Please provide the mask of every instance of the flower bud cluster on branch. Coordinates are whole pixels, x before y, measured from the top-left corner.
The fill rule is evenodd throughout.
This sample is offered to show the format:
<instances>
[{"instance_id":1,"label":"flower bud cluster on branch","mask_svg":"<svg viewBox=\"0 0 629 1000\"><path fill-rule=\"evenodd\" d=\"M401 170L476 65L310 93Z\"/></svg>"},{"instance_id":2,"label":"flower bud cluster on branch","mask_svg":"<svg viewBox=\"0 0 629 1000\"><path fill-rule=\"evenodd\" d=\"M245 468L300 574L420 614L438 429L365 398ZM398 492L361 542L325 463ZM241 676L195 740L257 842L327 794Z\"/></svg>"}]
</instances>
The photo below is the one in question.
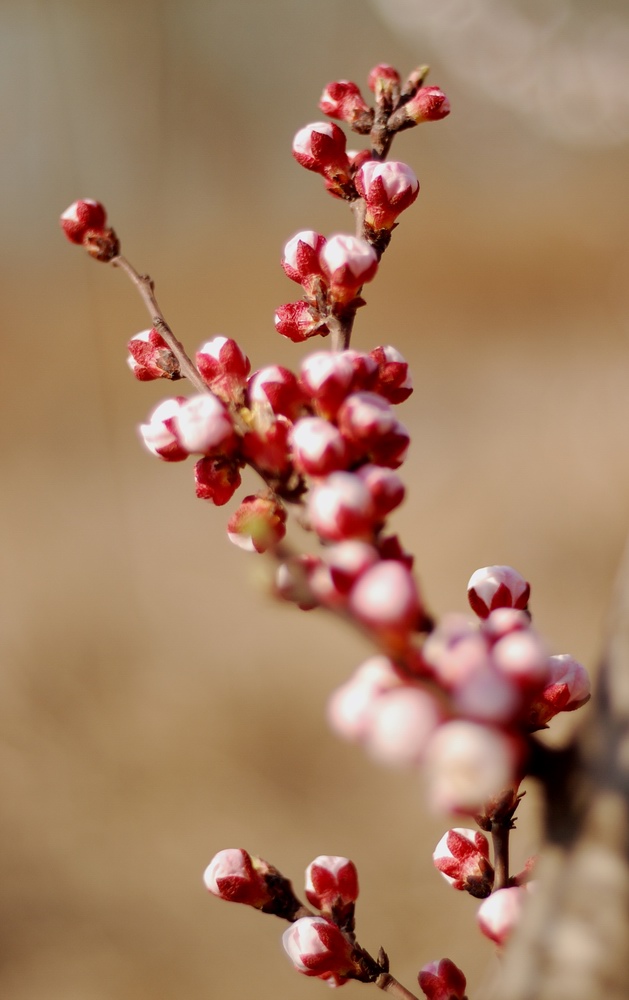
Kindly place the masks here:
<instances>
[{"instance_id":1,"label":"flower bud cluster on branch","mask_svg":"<svg viewBox=\"0 0 629 1000\"><path fill-rule=\"evenodd\" d=\"M196 496L220 507L231 501L241 484L241 471L248 465L263 481L259 491L243 498L227 519L227 536L232 543L252 553L266 553L276 561L275 594L305 611L319 607L341 617L373 641L374 654L329 697L328 719L335 732L386 764L422 768L433 807L474 818L480 830L457 827L448 831L434 850L433 861L449 885L482 900L477 919L482 932L501 946L516 923L527 893L532 862L517 876L509 872L509 835L533 751L540 749L535 737L560 712L574 711L589 699L589 680L583 667L569 655L553 655L531 624L529 583L510 566L490 566L475 571L468 584L468 599L475 618L452 613L435 622L413 572L413 558L387 523L406 495L399 473L411 439L396 410L413 392L408 364L395 347L385 344L363 352L349 346L363 286L374 279L400 214L417 200L420 183L408 164L386 159L395 135L419 123L443 119L451 108L441 89L425 85L426 66L414 71L404 83L395 68L382 64L368 75L375 106L368 105L356 84L342 79L326 86L319 107L369 143L363 151L348 151L345 132L333 122L316 122L297 131L291 152L299 164L323 177L326 190L352 207L356 233L326 236L309 229L288 240L280 263L287 277L302 288L302 299L277 307L276 331L295 342L330 336L331 349L303 356L296 371L272 364L252 372L249 359L236 341L220 335L200 345L193 362L172 332L157 304L151 279L137 272L120 252L118 237L107 225L104 207L91 199L75 202L60 218L65 235L95 258L123 270L136 286L149 311L151 327L130 339L128 364L137 379L188 382L193 392L161 402L139 429L147 451L168 463L193 458ZM320 855L306 870L306 898L317 914L304 905L278 870L241 849L228 849L215 856L205 872L205 884L212 894L277 915L291 924L282 941L297 970L338 986L350 979L371 982L405 1000L414 996L391 976L384 951L375 960L356 942L353 919L359 884L354 864L346 858ZM463 1000L466 978L448 958L423 968L418 983L429 1000ZM316 554L289 547L285 539L291 519L321 543Z\"/></svg>"}]
</instances>

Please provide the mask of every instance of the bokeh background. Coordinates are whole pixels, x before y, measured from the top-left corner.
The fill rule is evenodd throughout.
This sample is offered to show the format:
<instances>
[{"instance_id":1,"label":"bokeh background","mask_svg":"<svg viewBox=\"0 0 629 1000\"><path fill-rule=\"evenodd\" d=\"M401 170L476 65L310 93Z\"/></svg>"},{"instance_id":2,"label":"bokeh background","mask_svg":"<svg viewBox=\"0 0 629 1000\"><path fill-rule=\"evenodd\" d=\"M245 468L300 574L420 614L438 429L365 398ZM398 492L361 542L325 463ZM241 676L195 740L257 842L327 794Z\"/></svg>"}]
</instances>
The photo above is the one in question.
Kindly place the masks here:
<instances>
[{"instance_id":1,"label":"bokeh background","mask_svg":"<svg viewBox=\"0 0 629 1000\"><path fill-rule=\"evenodd\" d=\"M554 651L569 651L594 668L603 642L605 614L628 523L629 311L627 300L629 124L626 4L609 0L538 3L513 0L316 0L145 0L4 0L0 9L1 143L0 161L2 358L2 569L0 695L0 994L7 1000L211 1000L215 997L313 998L324 988L293 972L280 950L278 921L207 897L199 879L212 854L227 846L245 846L278 865L301 886L303 868L320 852L351 855L361 874L360 939L369 948L387 947L397 976L412 987L420 965L447 954L463 967L476 997L495 959L473 926L475 902L448 889L431 866L430 853L449 820L427 815L417 775L385 771L330 735L323 718L327 695L368 653L361 641L327 619L273 603L258 563L230 547L223 532L227 513L194 500L190 463L168 467L142 452L135 428L164 393L163 386L136 384L125 365L125 341L148 324L138 297L121 274L96 264L61 239L57 215L78 196L103 200L131 261L154 277L163 310L190 349L218 332L236 337L257 367L276 360L295 367L305 350L279 340L271 323L275 306L296 296L278 265L282 245L297 229L350 230L349 214L289 155L293 132L314 119L323 84L342 77L362 83L375 62L392 61L403 73L426 61L453 101L449 120L401 135L393 154L413 164L423 191L397 231L356 327L355 346L395 343L412 363L417 388L401 414L415 441L405 468L410 494L394 525L414 552L427 600L437 613L464 609L466 579L480 564L512 563L533 582L533 610ZM514 846L516 864L535 848L535 789L530 791Z\"/></svg>"}]
</instances>

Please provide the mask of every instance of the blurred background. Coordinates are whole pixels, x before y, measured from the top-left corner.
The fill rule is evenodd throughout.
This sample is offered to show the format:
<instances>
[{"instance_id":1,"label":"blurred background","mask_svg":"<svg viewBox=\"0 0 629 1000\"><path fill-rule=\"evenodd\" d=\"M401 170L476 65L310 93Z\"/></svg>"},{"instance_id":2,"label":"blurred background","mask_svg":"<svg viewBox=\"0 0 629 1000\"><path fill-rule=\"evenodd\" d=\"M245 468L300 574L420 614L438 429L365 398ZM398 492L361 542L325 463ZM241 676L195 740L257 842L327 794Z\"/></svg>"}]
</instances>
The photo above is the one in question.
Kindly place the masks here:
<instances>
[{"instance_id":1,"label":"blurred background","mask_svg":"<svg viewBox=\"0 0 629 1000\"><path fill-rule=\"evenodd\" d=\"M148 325L140 300L121 274L95 263L62 239L57 216L79 196L102 200L133 264L153 276L164 313L189 350L218 333L235 337L257 366L277 361L295 368L306 349L279 340L272 323L274 307L297 296L278 265L283 244L298 230L351 231L350 213L289 155L292 136L304 123L321 119L317 101L326 82L345 77L362 84L376 62L391 62L404 74L425 61L452 101L451 118L401 135L393 151L419 174L423 192L397 231L356 326L355 347L394 343L412 364L417 389L400 414L414 436L405 471L410 495L392 523L412 550L427 600L436 613L464 609L466 580L479 565L511 563L532 582L535 619L555 652L570 652L594 669L603 643L605 614L628 523L629 307L627 303L629 122L628 13L622 0L532 2L467 0L258 0L109 0L5 0L0 8L2 285L2 568L0 696L0 995L7 1000L201 1000L229 996L315 998L324 987L295 973L280 951L280 922L206 896L200 875L213 854L226 846L244 846L279 866L301 889L303 868L319 853L349 855L360 871L359 937L368 949L387 948L395 975L412 988L420 965L447 954L465 970L473 998L493 965L493 950L474 929L475 901L450 891L431 866L430 852L451 821L427 815L417 775L385 771L330 735L323 717L327 696L369 652L360 640L325 618L276 604L267 596L258 563L230 546L223 531L229 509L213 509L194 499L191 463L168 467L143 452L135 429L169 387L135 382L125 365L127 339ZM529 791L513 849L516 865L535 849L535 789Z\"/></svg>"}]
</instances>

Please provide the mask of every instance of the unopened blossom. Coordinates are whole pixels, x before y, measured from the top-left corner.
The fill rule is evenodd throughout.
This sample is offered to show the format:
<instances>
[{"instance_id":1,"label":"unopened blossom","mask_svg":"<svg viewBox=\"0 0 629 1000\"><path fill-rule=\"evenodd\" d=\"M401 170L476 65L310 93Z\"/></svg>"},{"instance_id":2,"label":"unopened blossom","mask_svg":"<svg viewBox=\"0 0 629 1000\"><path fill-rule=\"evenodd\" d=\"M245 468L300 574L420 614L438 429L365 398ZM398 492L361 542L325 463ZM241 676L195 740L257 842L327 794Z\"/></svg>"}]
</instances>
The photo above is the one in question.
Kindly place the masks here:
<instances>
[{"instance_id":1,"label":"unopened blossom","mask_svg":"<svg viewBox=\"0 0 629 1000\"><path fill-rule=\"evenodd\" d=\"M489 842L481 831L464 828L454 828L446 832L437 845L432 855L434 865L444 878L454 889L467 891L476 898L486 898L491 892L494 880L494 870L489 860Z\"/></svg>"},{"instance_id":2,"label":"unopened blossom","mask_svg":"<svg viewBox=\"0 0 629 1000\"><path fill-rule=\"evenodd\" d=\"M292 280L303 285L309 290L312 286L311 279L322 276L322 271L318 256L326 243L326 239L322 235L310 230L299 232L289 240L285 246L282 261L282 266L287 276Z\"/></svg>"},{"instance_id":3,"label":"unopened blossom","mask_svg":"<svg viewBox=\"0 0 629 1000\"><path fill-rule=\"evenodd\" d=\"M68 240L76 244L82 244L89 231L100 231L104 229L106 224L106 213L102 204L92 199L84 199L73 202L62 214L60 218L60 224Z\"/></svg>"},{"instance_id":4,"label":"unopened blossom","mask_svg":"<svg viewBox=\"0 0 629 1000\"><path fill-rule=\"evenodd\" d=\"M373 118L373 110L365 103L359 88L355 83L345 80L340 80L328 84L325 88L319 102L319 108L326 114L350 124L361 123L368 129Z\"/></svg>"},{"instance_id":5,"label":"unopened blossom","mask_svg":"<svg viewBox=\"0 0 629 1000\"><path fill-rule=\"evenodd\" d=\"M549 677L548 652L544 642L532 629L514 631L499 639L493 646L491 653L492 663L503 675L511 679L523 691L531 693L543 687Z\"/></svg>"},{"instance_id":6,"label":"unopened blossom","mask_svg":"<svg viewBox=\"0 0 629 1000\"><path fill-rule=\"evenodd\" d=\"M482 902L477 912L477 920L482 933L500 946L505 944L520 920L524 903L526 898L527 890L520 887L511 887L498 890Z\"/></svg>"},{"instance_id":7,"label":"unopened blossom","mask_svg":"<svg viewBox=\"0 0 629 1000\"><path fill-rule=\"evenodd\" d=\"M191 397L182 403L175 418L175 429L180 443L189 453L212 454L227 454L233 451L236 441L232 419L224 404L210 392Z\"/></svg>"},{"instance_id":8,"label":"unopened blossom","mask_svg":"<svg viewBox=\"0 0 629 1000\"><path fill-rule=\"evenodd\" d=\"M145 445L150 452L166 461L181 461L187 458L189 453L181 442L176 429L176 419L183 405L186 401L184 397L176 397L164 401L155 408L150 415L147 423L140 426L140 433Z\"/></svg>"},{"instance_id":9,"label":"unopened blossom","mask_svg":"<svg viewBox=\"0 0 629 1000\"><path fill-rule=\"evenodd\" d=\"M449 114L451 109L449 100L444 92L438 86L424 86L419 88L413 96L403 107L406 117L416 124L424 122L441 120Z\"/></svg>"},{"instance_id":10,"label":"unopened blossom","mask_svg":"<svg viewBox=\"0 0 629 1000\"><path fill-rule=\"evenodd\" d=\"M359 468L356 473L367 486L372 498L376 517L383 520L396 508L403 502L405 494L405 488L404 484L398 475L390 469L376 465L368 464Z\"/></svg>"},{"instance_id":11,"label":"unopened blossom","mask_svg":"<svg viewBox=\"0 0 629 1000\"><path fill-rule=\"evenodd\" d=\"M272 365L256 371L250 378L247 385L247 400L249 408L254 411L258 408L266 409L270 408L275 415L281 415L293 420L300 415L305 403L304 395L296 376L289 370L282 366Z\"/></svg>"},{"instance_id":12,"label":"unopened blossom","mask_svg":"<svg viewBox=\"0 0 629 1000\"><path fill-rule=\"evenodd\" d=\"M278 501L268 496L258 494L245 497L228 522L227 529L228 538L232 543L246 551L262 553L275 546L285 535L286 510Z\"/></svg>"},{"instance_id":13,"label":"unopened blossom","mask_svg":"<svg viewBox=\"0 0 629 1000\"><path fill-rule=\"evenodd\" d=\"M445 958L438 961L434 961L423 966L418 976L419 985L428 1000L465 1000L466 978L463 973L451 960Z\"/></svg>"},{"instance_id":14,"label":"unopened blossom","mask_svg":"<svg viewBox=\"0 0 629 1000\"><path fill-rule=\"evenodd\" d=\"M356 297L361 286L374 278L378 267L378 258L376 252L367 241L359 237L347 235L334 235L328 240L320 255L321 264L330 286L330 295L333 301L345 303Z\"/></svg>"},{"instance_id":15,"label":"unopened blossom","mask_svg":"<svg viewBox=\"0 0 629 1000\"><path fill-rule=\"evenodd\" d=\"M516 773L521 760L522 748L516 738L500 729L464 720L455 720L445 723L437 730L427 749L426 757L429 798L432 805L436 810L472 814L478 812L487 800L497 795L516 781Z\"/></svg>"},{"instance_id":16,"label":"unopened blossom","mask_svg":"<svg viewBox=\"0 0 629 1000\"><path fill-rule=\"evenodd\" d=\"M195 465L195 486L196 496L200 499L207 500L218 506L222 506L230 500L241 484L241 476L238 464L222 456L201 458Z\"/></svg>"},{"instance_id":17,"label":"unopened blossom","mask_svg":"<svg viewBox=\"0 0 629 1000\"><path fill-rule=\"evenodd\" d=\"M251 366L248 358L233 339L221 336L217 336L201 345L196 355L197 368L209 388L226 403L241 403Z\"/></svg>"},{"instance_id":18,"label":"unopened blossom","mask_svg":"<svg viewBox=\"0 0 629 1000\"><path fill-rule=\"evenodd\" d=\"M395 766L417 765L423 758L428 744L441 720L441 714L437 703L433 697L425 691L409 685L403 685L386 692L373 701L364 739L364 743L370 754L380 762Z\"/></svg>"},{"instance_id":19,"label":"unopened blossom","mask_svg":"<svg viewBox=\"0 0 629 1000\"><path fill-rule=\"evenodd\" d=\"M416 200L419 192L419 182L414 172L407 164L397 161L381 161L371 160L364 163L357 173L355 179L356 189L365 201L366 209L365 220L367 225L376 231L391 230L400 214Z\"/></svg>"},{"instance_id":20,"label":"unopened blossom","mask_svg":"<svg viewBox=\"0 0 629 1000\"><path fill-rule=\"evenodd\" d=\"M397 687L402 683L391 660L382 654L370 658L361 665L343 685L333 692L328 702L327 711L328 722L333 730L344 739L351 742L360 742L366 738L369 730L373 707L383 693Z\"/></svg>"},{"instance_id":21,"label":"unopened blossom","mask_svg":"<svg viewBox=\"0 0 629 1000\"><path fill-rule=\"evenodd\" d=\"M353 538L367 538L371 537L374 520L374 507L369 490L357 475L349 472L334 472L312 489L308 499L308 515L313 528L321 538L332 541L340 541Z\"/></svg>"},{"instance_id":22,"label":"unopened blossom","mask_svg":"<svg viewBox=\"0 0 629 1000\"><path fill-rule=\"evenodd\" d=\"M332 122L319 122L309 124L298 131L293 140L292 150L294 158L305 168L321 174L328 178L338 178L342 181L349 180L349 162L346 152L346 137L342 130Z\"/></svg>"},{"instance_id":23,"label":"unopened blossom","mask_svg":"<svg viewBox=\"0 0 629 1000\"><path fill-rule=\"evenodd\" d=\"M514 568L507 566L488 566L475 571L468 583L468 600L475 613L482 619L487 618L490 612L497 608L504 607L511 607L524 610L527 608L530 592L530 586L524 578Z\"/></svg>"},{"instance_id":24,"label":"unopened blossom","mask_svg":"<svg viewBox=\"0 0 629 1000\"><path fill-rule=\"evenodd\" d=\"M399 93L401 82L400 73L393 67L385 63L376 65L371 71L368 76L368 84L369 88L374 94L379 103L384 101L390 104L394 96Z\"/></svg>"},{"instance_id":25,"label":"unopened blossom","mask_svg":"<svg viewBox=\"0 0 629 1000\"><path fill-rule=\"evenodd\" d=\"M398 420L394 410L387 400L373 392L357 392L349 395L338 411L338 425L343 434L359 451L363 457L368 458L376 464L395 469L401 465L406 455L410 441L410 435L402 423Z\"/></svg>"},{"instance_id":26,"label":"unopened blossom","mask_svg":"<svg viewBox=\"0 0 629 1000\"><path fill-rule=\"evenodd\" d=\"M583 665L567 653L548 657L548 676L545 685L535 698L530 710L530 722L533 728L541 728L560 712L574 711L586 703L591 696L591 686L589 676Z\"/></svg>"},{"instance_id":27,"label":"unopened blossom","mask_svg":"<svg viewBox=\"0 0 629 1000\"><path fill-rule=\"evenodd\" d=\"M352 387L355 379L355 367L348 351L342 352L319 351L304 357L300 369L300 381L318 414L329 419L333 418Z\"/></svg>"},{"instance_id":28,"label":"unopened blossom","mask_svg":"<svg viewBox=\"0 0 629 1000\"><path fill-rule=\"evenodd\" d=\"M381 395L391 403L398 404L406 400L413 391L413 384L408 364L400 353L393 346L379 346L370 352L370 356L377 362L378 368L377 378L374 383L372 391Z\"/></svg>"},{"instance_id":29,"label":"unopened blossom","mask_svg":"<svg viewBox=\"0 0 629 1000\"><path fill-rule=\"evenodd\" d=\"M337 926L323 916L306 916L295 921L284 933L282 939L283 946L289 958L297 970L308 976L321 976L335 974L343 977L351 974L355 967L352 958L353 947Z\"/></svg>"},{"instance_id":30,"label":"unopened blossom","mask_svg":"<svg viewBox=\"0 0 629 1000\"><path fill-rule=\"evenodd\" d=\"M347 595L358 578L371 566L379 560L379 553L372 544L359 540L354 539L340 542L327 548L325 554L325 563L331 578L333 585L339 593Z\"/></svg>"},{"instance_id":31,"label":"unopened blossom","mask_svg":"<svg viewBox=\"0 0 629 1000\"><path fill-rule=\"evenodd\" d=\"M204 872L203 880L207 889L213 894L225 900L241 903L260 909L268 905L272 898L264 874L270 867L260 859L252 859L248 852L242 849L226 849L216 854Z\"/></svg>"},{"instance_id":32,"label":"unopened blossom","mask_svg":"<svg viewBox=\"0 0 629 1000\"><path fill-rule=\"evenodd\" d=\"M361 575L350 594L350 608L359 621L371 628L395 633L402 636L416 627L422 610L418 590L412 574L402 563L392 560L383 560L369 568Z\"/></svg>"},{"instance_id":33,"label":"unopened blossom","mask_svg":"<svg viewBox=\"0 0 629 1000\"><path fill-rule=\"evenodd\" d=\"M309 902L326 915L336 914L337 918L351 908L358 898L359 890L357 870L353 862L347 857L323 855L314 859L306 869L305 882L305 893Z\"/></svg>"},{"instance_id":34,"label":"unopened blossom","mask_svg":"<svg viewBox=\"0 0 629 1000\"><path fill-rule=\"evenodd\" d=\"M141 381L148 381L163 378L174 380L181 378L179 362L163 338L154 327L134 335L127 345L130 355L127 360L130 368L135 377Z\"/></svg>"},{"instance_id":35,"label":"unopened blossom","mask_svg":"<svg viewBox=\"0 0 629 1000\"><path fill-rule=\"evenodd\" d=\"M268 408L256 407L251 416L250 428L245 434L241 444L241 452L244 458L258 470L281 478L291 467L290 433L293 425L285 416L277 416Z\"/></svg>"},{"instance_id":36,"label":"unopened blossom","mask_svg":"<svg viewBox=\"0 0 629 1000\"><path fill-rule=\"evenodd\" d=\"M311 337L326 337L330 332L315 308L302 300L298 302L287 302L283 305L276 308L273 320L277 332L295 344L300 344Z\"/></svg>"},{"instance_id":37,"label":"unopened blossom","mask_svg":"<svg viewBox=\"0 0 629 1000\"><path fill-rule=\"evenodd\" d=\"M350 450L347 442L337 427L321 417L304 417L294 424L290 435L294 465L299 471L310 476L326 476L333 472L347 468L350 460Z\"/></svg>"},{"instance_id":38,"label":"unopened blossom","mask_svg":"<svg viewBox=\"0 0 629 1000\"><path fill-rule=\"evenodd\" d=\"M317 569L321 562L318 556L307 554L300 554L285 560L279 565L275 578L275 591L278 596L294 603L302 610L311 610L319 606L319 599L312 593L311 580L313 572Z\"/></svg>"}]
</instances>

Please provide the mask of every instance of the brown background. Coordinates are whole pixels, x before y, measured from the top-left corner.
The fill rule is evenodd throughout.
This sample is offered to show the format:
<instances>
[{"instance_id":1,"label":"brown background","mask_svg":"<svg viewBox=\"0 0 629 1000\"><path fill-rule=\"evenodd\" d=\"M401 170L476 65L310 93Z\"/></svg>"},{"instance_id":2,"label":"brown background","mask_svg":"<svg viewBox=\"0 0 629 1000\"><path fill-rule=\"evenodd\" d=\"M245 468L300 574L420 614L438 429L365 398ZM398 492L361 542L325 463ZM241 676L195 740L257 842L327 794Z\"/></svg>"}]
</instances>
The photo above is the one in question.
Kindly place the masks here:
<instances>
[{"instance_id":1,"label":"brown background","mask_svg":"<svg viewBox=\"0 0 629 1000\"><path fill-rule=\"evenodd\" d=\"M205 1000L226 997L322 997L323 986L295 974L279 949L279 922L205 896L199 878L211 855L225 846L245 846L280 866L300 887L304 867L318 853L348 854L358 863L362 885L358 930L367 948L387 947L396 974L412 988L419 965L447 954L467 971L473 997L494 959L473 925L475 902L450 892L432 868L429 854L448 821L426 816L417 775L384 771L329 735L323 716L327 695L367 654L360 641L327 620L272 603L258 565L224 540L225 513L194 500L190 463L168 467L140 448L135 428L164 393L162 385L138 385L125 367L125 342L148 322L124 276L90 261L60 236L57 215L78 196L102 199L133 263L154 275L163 309L190 349L218 332L236 337L257 367L278 360L295 367L305 350L280 341L272 327L273 309L296 295L277 263L285 240L298 229L349 230L348 212L289 156L292 134L320 114L315 106L324 83L343 76L362 83L376 61L395 62L403 72L426 60L453 102L451 119L400 137L395 153L419 173L423 193L398 230L357 325L355 346L395 343L412 362L417 390L401 414L415 441L405 469L411 495L393 523L414 552L427 599L436 611L463 610L466 579L479 564L510 562L532 580L535 617L554 648L596 664L611 585L627 526L628 458L627 145L567 143L495 103L441 61L438 47L395 38L363 0L228 2L5 0L0 13L2 96L1 210L3 572L0 683L0 995L8 1000ZM518 863L533 849L535 826L529 804L513 848Z\"/></svg>"}]
</instances>

